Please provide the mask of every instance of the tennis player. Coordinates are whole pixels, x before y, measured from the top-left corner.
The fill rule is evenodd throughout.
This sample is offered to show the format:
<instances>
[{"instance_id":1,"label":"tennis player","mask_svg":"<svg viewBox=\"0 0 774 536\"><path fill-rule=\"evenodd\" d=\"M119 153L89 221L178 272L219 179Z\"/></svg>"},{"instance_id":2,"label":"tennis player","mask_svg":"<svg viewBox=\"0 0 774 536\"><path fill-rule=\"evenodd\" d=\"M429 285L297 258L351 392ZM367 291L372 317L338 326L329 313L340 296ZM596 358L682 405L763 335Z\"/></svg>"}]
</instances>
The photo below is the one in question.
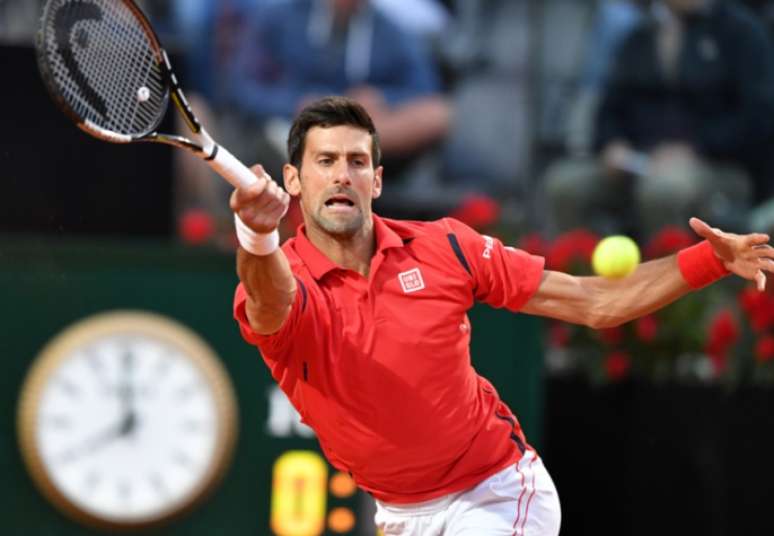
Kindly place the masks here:
<instances>
[{"instance_id":1,"label":"tennis player","mask_svg":"<svg viewBox=\"0 0 774 536\"><path fill-rule=\"evenodd\" d=\"M544 260L481 235L453 218L427 222L389 220L373 214L371 204L381 194L383 176L377 132L365 110L352 100L332 96L312 103L298 114L288 138L289 163L282 168L287 194L258 166L252 168L261 180L251 187L236 189L231 198L240 246L237 255L238 284L233 309L244 339L257 347L275 379L316 435L326 456L336 468L350 473L360 487L373 495L377 503L376 523L385 535L503 535L554 536L560 532L560 507L556 489L539 456L528 443L516 417L500 399L492 384L475 373L469 360L470 325L466 313L475 302L600 328L618 325L655 310L732 272L765 286L765 271L772 271L773 251L765 234L736 235L719 231L694 218L689 224L705 241L669 257L641 264L629 277L619 280L573 276L544 269ZM276 228L288 205L289 195L299 198L304 224L280 249Z\"/></svg>"}]
</instances>

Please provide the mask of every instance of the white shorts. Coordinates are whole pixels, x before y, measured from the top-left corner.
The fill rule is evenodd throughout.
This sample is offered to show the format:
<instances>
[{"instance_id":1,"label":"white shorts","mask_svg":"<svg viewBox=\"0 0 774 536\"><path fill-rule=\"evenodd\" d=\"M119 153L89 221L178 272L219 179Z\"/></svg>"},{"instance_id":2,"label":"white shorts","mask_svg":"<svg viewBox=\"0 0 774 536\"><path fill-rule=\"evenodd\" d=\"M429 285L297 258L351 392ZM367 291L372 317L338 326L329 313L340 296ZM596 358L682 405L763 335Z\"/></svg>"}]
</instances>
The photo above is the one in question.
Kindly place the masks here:
<instances>
[{"instance_id":1,"label":"white shorts","mask_svg":"<svg viewBox=\"0 0 774 536\"><path fill-rule=\"evenodd\" d=\"M519 462L497 473L470 489L452 494L427 502L397 505L376 501L377 510L375 520L377 526L385 536L558 536L560 527L561 513L557 491L551 478L537 455L528 450Z\"/></svg>"}]
</instances>

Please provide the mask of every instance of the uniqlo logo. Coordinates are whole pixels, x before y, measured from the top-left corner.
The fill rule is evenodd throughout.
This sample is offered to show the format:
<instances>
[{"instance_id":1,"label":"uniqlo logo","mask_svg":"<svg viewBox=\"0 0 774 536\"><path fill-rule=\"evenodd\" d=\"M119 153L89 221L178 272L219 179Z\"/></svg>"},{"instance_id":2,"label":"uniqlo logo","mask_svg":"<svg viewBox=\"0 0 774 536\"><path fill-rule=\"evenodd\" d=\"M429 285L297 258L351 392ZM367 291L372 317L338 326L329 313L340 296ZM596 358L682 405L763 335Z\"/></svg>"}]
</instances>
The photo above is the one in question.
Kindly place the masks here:
<instances>
[{"instance_id":1,"label":"uniqlo logo","mask_svg":"<svg viewBox=\"0 0 774 536\"><path fill-rule=\"evenodd\" d=\"M419 268L413 268L415 269L400 273L398 276L400 283L404 293L409 293L421 290L425 288L425 285Z\"/></svg>"}]
</instances>

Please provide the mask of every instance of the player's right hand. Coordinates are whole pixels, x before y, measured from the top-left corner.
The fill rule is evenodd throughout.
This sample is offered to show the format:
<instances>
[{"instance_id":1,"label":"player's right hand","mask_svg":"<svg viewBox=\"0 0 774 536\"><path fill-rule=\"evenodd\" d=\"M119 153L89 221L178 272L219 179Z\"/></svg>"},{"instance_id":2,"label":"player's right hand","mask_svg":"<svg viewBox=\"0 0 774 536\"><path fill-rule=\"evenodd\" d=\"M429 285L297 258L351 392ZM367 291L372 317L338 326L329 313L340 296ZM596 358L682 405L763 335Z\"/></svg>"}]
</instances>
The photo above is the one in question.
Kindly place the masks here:
<instances>
[{"instance_id":1,"label":"player's right hand","mask_svg":"<svg viewBox=\"0 0 774 536\"><path fill-rule=\"evenodd\" d=\"M260 164L251 167L251 171L258 177L258 181L247 187L236 188L230 198L230 207L234 213L238 215L242 222L256 233L263 234L269 233L278 227L280 221L288 209L290 197L269 175Z\"/></svg>"}]
</instances>

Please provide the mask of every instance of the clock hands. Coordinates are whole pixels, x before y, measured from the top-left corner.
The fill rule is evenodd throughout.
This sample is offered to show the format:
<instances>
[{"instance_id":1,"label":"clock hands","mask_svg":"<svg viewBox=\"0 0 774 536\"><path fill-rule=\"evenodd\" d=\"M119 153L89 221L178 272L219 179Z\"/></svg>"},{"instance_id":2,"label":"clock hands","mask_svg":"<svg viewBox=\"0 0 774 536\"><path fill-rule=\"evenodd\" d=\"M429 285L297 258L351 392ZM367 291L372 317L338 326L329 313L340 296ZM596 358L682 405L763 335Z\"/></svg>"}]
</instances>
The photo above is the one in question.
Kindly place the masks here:
<instances>
[{"instance_id":1,"label":"clock hands","mask_svg":"<svg viewBox=\"0 0 774 536\"><path fill-rule=\"evenodd\" d=\"M133 406L133 395L131 392L131 384L127 382L119 388L119 395L122 400L122 414L119 421L107 427L85 440L80 445L68 449L61 454L60 461L65 463L69 463L77 460L85 455L91 454L111 444L119 439L127 437L132 435L137 424L137 418Z\"/></svg>"},{"instance_id":2,"label":"clock hands","mask_svg":"<svg viewBox=\"0 0 774 536\"><path fill-rule=\"evenodd\" d=\"M131 350L127 349L122 358L122 380L118 387L118 393L121 403L123 412L121 429L121 436L127 436L133 434L137 423L137 416L135 404L135 389L132 381L135 357Z\"/></svg>"},{"instance_id":3,"label":"clock hands","mask_svg":"<svg viewBox=\"0 0 774 536\"><path fill-rule=\"evenodd\" d=\"M77 460L85 455L91 454L112 443L117 439L124 435L123 431L126 425L125 418L120 421L106 428L96 434L85 440L80 445L68 449L61 454L60 461L64 463L69 463Z\"/></svg>"}]
</instances>

